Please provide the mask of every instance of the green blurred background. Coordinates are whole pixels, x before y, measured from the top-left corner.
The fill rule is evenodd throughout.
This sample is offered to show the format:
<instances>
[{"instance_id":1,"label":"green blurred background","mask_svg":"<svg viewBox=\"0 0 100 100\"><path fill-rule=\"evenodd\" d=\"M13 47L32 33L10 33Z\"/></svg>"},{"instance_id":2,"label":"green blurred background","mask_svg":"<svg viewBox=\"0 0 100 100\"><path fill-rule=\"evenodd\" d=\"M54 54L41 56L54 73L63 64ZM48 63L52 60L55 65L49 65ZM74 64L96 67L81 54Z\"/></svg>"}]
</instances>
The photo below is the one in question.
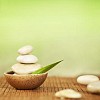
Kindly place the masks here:
<instances>
[{"instance_id":1,"label":"green blurred background","mask_svg":"<svg viewBox=\"0 0 100 100\"><path fill-rule=\"evenodd\" d=\"M25 45L29 44L33 46L35 48L33 54L37 56L39 59L39 63L43 64L41 65L46 65L62 59L64 59L64 61L49 72L49 75L68 76L73 76L85 73L98 74L100 73L100 1L98 0L0 0L0 75L3 75L4 72L10 70L11 66L16 63L16 57L18 56L17 51L19 48Z\"/></svg>"}]
</instances>

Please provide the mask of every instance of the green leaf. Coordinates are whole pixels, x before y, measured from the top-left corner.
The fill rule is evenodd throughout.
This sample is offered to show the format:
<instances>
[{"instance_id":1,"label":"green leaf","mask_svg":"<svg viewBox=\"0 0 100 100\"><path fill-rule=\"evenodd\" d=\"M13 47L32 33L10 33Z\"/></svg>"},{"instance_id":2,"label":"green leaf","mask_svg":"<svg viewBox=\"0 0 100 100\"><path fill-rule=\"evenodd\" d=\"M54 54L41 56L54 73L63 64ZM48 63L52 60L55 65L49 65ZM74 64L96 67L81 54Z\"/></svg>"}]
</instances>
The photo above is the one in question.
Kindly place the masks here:
<instances>
[{"instance_id":1,"label":"green leaf","mask_svg":"<svg viewBox=\"0 0 100 100\"><path fill-rule=\"evenodd\" d=\"M48 71L52 68L64 60L60 60L62 61L59 61L55 63L48 65L37 70L31 73L34 74L39 74L44 73Z\"/></svg>"}]
</instances>

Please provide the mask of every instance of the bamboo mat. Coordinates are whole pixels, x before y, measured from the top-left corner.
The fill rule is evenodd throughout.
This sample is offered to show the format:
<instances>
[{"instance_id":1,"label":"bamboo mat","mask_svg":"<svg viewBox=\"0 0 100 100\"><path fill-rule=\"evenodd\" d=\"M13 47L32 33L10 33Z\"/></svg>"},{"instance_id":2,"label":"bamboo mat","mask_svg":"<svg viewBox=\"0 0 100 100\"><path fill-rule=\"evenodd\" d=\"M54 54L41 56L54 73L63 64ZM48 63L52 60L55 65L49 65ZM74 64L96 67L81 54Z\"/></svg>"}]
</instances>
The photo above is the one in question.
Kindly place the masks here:
<instances>
[{"instance_id":1,"label":"bamboo mat","mask_svg":"<svg viewBox=\"0 0 100 100\"><path fill-rule=\"evenodd\" d=\"M59 98L57 98L54 96L55 92L63 89L70 88L80 92L82 94L82 98L77 100L81 100L100 100L100 95L98 94L92 94L87 92L86 87L86 86L81 85L76 82L76 78L72 78L58 77L48 77L44 83L43 85L38 88L34 90L17 90L10 86L6 81L4 77L0 77L0 100L62 100ZM77 99L62 99L65 100L75 100Z\"/></svg>"}]
</instances>

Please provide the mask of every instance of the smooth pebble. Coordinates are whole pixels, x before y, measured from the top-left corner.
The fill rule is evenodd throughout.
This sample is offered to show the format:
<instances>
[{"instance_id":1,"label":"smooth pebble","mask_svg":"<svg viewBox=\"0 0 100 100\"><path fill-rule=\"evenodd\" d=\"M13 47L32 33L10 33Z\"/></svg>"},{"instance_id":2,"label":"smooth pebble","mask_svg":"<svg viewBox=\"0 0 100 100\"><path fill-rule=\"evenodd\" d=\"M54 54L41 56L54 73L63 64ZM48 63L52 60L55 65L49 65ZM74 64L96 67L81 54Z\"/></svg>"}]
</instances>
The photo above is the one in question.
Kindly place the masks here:
<instances>
[{"instance_id":1,"label":"smooth pebble","mask_svg":"<svg viewBox=\"0 0 100 100\"><path fill-rule=\"evenodd\" d=\"M24 64L16 63L18 64L14 64L12 67L12 69L15 73L20 74L26 74L31 73L41 68L41 65L39 64Z\"/></svg>"},{"instance_id":2,"label":"smooth pebble","mask_svg":"<svg viewBox=\"0 0 100 100\"><path fill-rule=\"evenodd\" d=\"M22 55L18 56L16 60L20 63L27 63L25 64L30 63L35 63L39 60L38 59L36 56L32 55Z\"/></svg>"},{"instance_id":3,"label":"smooth pebble","mask_svg":"<svg viewBox=\"0 0 100 100\"><path fill-rule=\"evenodd\" d=\"M16 73L12 74L15 75L19 75Z\"/></svg>"},{"instance_id":4,"label":"smooth pebble","mask_svg":"<svg viewBox=\"0 0 100 100\"><path fill-rule=\"evenodd\" d=\"M28 46L25 46L19 49L18 52L19 54L24 55L31 53L33 51L33 47L30 45L26 45Z\"/></svg>"},{"instance_id":5,"label":"smooth pebble","mask_svg":"<svg viewBox=\"0 0 100 100\"><path fill-rule=\"evenodd\" d=\"M83 76L79 76L77 79L77 81L78 83L86 85L92 82L98 81L99 79L97 76L93 75L81 75Z\"/></svg>"},{"instance_id":6,"label":"smooth pebble","mask_svg":"<svg viewBox=\"0 0 100 100\"><path fill-rule=\"evenodd\" d=\"M92 93L100 93L100 81L95 81L97 82L93 82L87 85L87 90Z\"/></svg>"},{"instance_id":7,"label":"smooth pebble","mask_svg":"<svg viewBox=\"0 0 100 100\"><path fill-rule=\"evenodd\" d=\"M63 89L65 90L61 90L55 93L56 98L57 97L64 98L81 98L82 96L80 93L72 89Z\"/></svg>"}]
</instances>

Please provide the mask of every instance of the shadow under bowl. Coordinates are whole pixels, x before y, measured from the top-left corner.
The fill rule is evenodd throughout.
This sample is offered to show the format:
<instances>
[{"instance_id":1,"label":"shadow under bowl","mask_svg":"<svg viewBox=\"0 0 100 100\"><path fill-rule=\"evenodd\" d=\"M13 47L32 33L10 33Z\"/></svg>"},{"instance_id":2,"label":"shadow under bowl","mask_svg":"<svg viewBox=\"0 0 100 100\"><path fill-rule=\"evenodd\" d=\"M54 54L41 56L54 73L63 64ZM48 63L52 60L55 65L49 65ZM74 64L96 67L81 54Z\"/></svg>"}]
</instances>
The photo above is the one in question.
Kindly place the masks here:
<instances>
[{"instance_id":1,"label":"shadow under bowl","mask_svg":"<svg viewBox=\"0 0 100 100\"><path fill-rule=\"evenodd\" d=\"M20 90L25 89L23 90L28 89L34 89L38 87L43 84L44 81L46 80L47 76L48 73L38 74L33 74L21 75L17 75L17 73L15 76L13 71L8 71L10 72L4 73L4 77L5 76L7 82L13 87L17 89L22 89Z\"/></svg>"}]
</instances>

